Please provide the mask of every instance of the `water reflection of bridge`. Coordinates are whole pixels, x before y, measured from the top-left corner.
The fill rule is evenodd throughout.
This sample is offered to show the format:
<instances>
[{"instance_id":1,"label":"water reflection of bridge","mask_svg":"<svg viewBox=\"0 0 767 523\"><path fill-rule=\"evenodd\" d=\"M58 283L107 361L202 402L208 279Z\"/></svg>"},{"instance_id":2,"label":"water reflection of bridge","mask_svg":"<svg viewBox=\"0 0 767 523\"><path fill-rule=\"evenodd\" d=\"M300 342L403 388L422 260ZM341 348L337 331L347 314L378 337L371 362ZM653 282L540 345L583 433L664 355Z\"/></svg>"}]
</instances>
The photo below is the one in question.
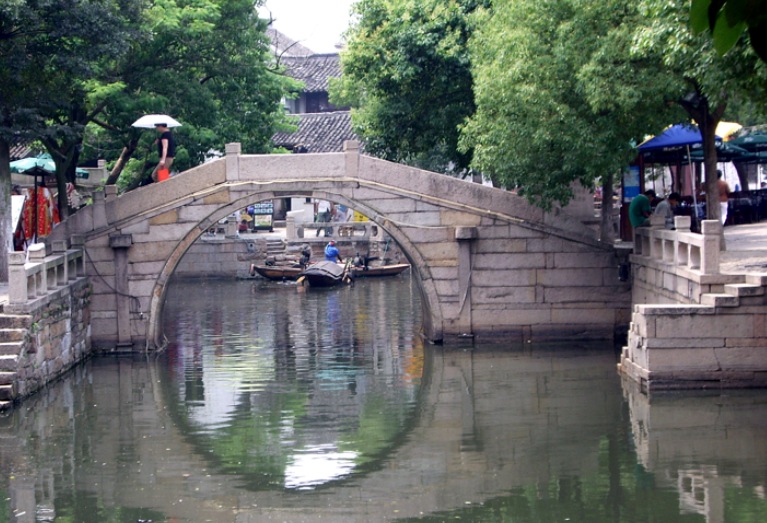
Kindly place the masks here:
<instances>
[{"instance_id":1,"label":"water reflection of bridge","mask_svg":"<svg viewBox=\"0 0 767 523\"><path fill-rule=\"evenodd\" d=\"M614 420L621 415L622 403L618 392L605 394L604 380L614 381L612 355L592 354L563 358L558 354L511 358L493 353L445 352L430 354L430 380L425 388L424 411L401 445L376 469L354 479L332 483L318 490L299 493L279 488L257 492L242 491L237 477L218 474L205 453L176 430L159 387L156 364L122 359L114 372L95 382L79 370L61 385L32 399L31 409L17 410L5 421L16 430L29 431L33 438L3 440L2 463L14 471L8 486L11 502L20 522L32 522L37 508L50 506L57 482L67 483L68 459L85 460L89 464L90 494L117 506L139 507L186 521L294 521L375 522L455 510L507 495L512 488L544 485L563 477L589 477L599 468L600 447L613 437ZM641 393L626 388L640 464L679 492L681 506L691 498L709 500L708 521L721 521L716 515L717 490L710 488L740 478L763 483L764 426L755 416L754 398L728 399L700 397L700 407L691 409L688 400L659 401L658 408ZM79 404L98 401L103 404L99 420L80 419ZM69 441L65 448L46 448L44 441ZM484 383L505 383L504 390L487 390ZM738 405L751 414L751 418L739 415ZM71 434L70 440L55 437L57 433ZM703 499L694 489L705 487ZM126 441L136 441L135 447L124 447ZM721 400L732 404L720 411ZM132 405L132 414L126 414L125 405ZM699 464L691 474L689 463ZM480 374L494 379L475 379ZM137 483L147 488L132 488Z\"/></svg>"},{"instance_id":2,"label":"water reflection of bridge","mask_svg":"<svg viewBox=\"0 0 767 523\"><path fill-rule=\"evenodd\" d=\"M261 521L268 517L292 521L382 521L459 508L503 494L532 476L544 483L559 475L583 473L596 467L600 439L609 428L620 407L620 394L606 394L568 387L568 373L590 376L576 382L582 386L592 380L615 379L604 352L586 357L560 359L552 356L520 360L526 362L503 391L488 391L475 376L510 371L490 354L484 355L461 351L431 354L429 379L423 402L432 408L422 414L402 445L375 470L355 479L333 483L315 491L298 493L277 488L266 492L241 491L236 477L215 474L204 449L195 448L174 426L159 388L156 365L122 360L118 368L102 382L88 384L81 372L76 372L55 398L44 394L23 414L14 410L14 425L46 433L46 439L61 430L73 430L72 449L33 449L28 440L13 442L13 451L6 442L3 459L20 459L26 464L10 485L16 510L34 514L35 506L48 502L39 495L53 484L51 460L63 468L74 455L92 461L92 494L124 507L144 507L188 521ZM110 404L98 411L109 418L88 422L89 427L100 427L86 436L70 425L78 419L70 394L83 400ZM99 431L125 435L125 439L139 442L127 460L115 459L128 449L115 448L121 438L99 438ZM148 487L140 491L125 487L138 478ZM44 452L46 465L37 468L35 452ZM555 405L554 412L541 408L540 401ZM133 416L126 415L124 406L133 404ZM180 493L181 499L168 499L168 492ZM489 474L497 478L494 485L486 484ZM580 437L572 438L568 427L576 430ZM86 448L80 448L79 438L87 439Z\"/></svg>"}]
</instances>

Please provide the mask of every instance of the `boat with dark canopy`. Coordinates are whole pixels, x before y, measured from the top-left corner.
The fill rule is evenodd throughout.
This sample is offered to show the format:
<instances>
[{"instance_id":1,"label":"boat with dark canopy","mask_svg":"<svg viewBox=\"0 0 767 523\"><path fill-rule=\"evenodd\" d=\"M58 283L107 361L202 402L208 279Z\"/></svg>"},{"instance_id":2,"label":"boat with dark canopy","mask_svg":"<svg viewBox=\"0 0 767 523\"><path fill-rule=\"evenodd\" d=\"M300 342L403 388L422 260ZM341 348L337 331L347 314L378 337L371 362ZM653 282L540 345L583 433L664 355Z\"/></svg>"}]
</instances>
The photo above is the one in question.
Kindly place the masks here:
<instances>
[{"instance_id":1,"label":"boat with dark canopy","mask_svg":"<svg viewBox=\"0 0 767 523\"><path fill-rule=\"evenodd\" d=\"M342 265L332 261L320 261L310 265L301 273L298 279L299 283L306 281L313 287L329 287L352 282L352 277L349 264Z\"/></svg>"}]
</instances>

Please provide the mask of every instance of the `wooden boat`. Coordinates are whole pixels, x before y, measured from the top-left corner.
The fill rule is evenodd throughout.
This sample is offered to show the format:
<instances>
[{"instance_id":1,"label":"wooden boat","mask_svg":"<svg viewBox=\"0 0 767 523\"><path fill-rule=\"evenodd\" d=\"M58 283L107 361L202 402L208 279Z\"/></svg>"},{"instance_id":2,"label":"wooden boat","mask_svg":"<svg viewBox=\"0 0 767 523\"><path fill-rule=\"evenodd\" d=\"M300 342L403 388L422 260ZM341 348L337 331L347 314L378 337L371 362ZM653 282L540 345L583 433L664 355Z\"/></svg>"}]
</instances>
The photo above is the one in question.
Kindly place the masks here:
<instances>
[{"instance_id":1,"label":"wooden boat","mask_svg":"<svg viewBox=\"0 0 767 523\"><path fill-rule=\"evenodd\" d=\"M250 273L252 277L258 274L263 277L275 281L296 281L304 269L302 266L263 266L251 265Z\"/></svg>"},{"instance_id":2,"label":"wooden boat","mask_svg":"<svg viewBox=\"0 0 767 523\"><path fill-rule=\"evenodd\" d=\"M410 268L410 264L393 264L391 265L386 265L362 267L353 267L352 272L355 277L371 277L394 276L399 274Z\"/></svg>"},{"instance_id":3,"label":"wooden boat","mask_svg":"<svg viewBox=\"0 0 767 523\"><path fill-rule=\"evenodd\" d=\"M313 287L330 287L338 285L342 283L350 283L352 279L351 272L347 266L330 261L320 261L306 267L306 268L301 274L298 279L299 283L306 281Z\"/></svg>"},{"instance_id":4,"label":"wooden boat","mask_svg":"<svg viewBox=\"0 0 767 523\"><path fill-rule=\"evenodd\" d=\"M251 265L250 272L251 276L259 275L273 281L296 281L305 269L299 266L280 266L274 265L270 266L262 265L264 266ZM388 265L361 267L352 267L352 273L353 277L372 277L395 276L407 270L410 266L409 264L394 264Z\"/></svg>"}]
</instances>

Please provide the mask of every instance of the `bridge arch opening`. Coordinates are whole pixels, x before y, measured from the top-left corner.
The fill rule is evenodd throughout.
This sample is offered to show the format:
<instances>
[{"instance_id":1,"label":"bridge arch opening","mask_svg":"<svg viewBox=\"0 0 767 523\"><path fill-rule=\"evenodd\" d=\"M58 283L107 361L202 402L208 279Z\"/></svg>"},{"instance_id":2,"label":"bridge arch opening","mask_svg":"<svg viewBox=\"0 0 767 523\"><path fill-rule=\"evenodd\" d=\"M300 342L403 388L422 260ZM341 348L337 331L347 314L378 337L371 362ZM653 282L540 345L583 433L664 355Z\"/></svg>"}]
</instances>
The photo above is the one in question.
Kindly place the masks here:
<instances>
[{"instance_id":1,"label":"bridge arch opening","mask_svg":"<svg viewBox=\"0 0 767 523\"><path fill-rule=\"evenodd\" d=\"M420 251L409 239L398 224L379 217L377 211L361 201L347 195L343 191L313 190L301 190L277 194L268 190L250 191L245 194L234 194L230 187L229 203L223 203L202 220L178 241L162 267L151 294L148 313L147 338L147 346L160 347L164 344L164 335L162 329L162 313L168 286L181 261L193 244L209 231L211 224L216 224L251 205L271 200L287 198L304 198L310 200L326 200L337 205L343 205L360 213L382 230L396 244L411 266L410 271L417 285L421 296L423 327L423 333L431 341L440 342L442 335L442 319L437 292L428 267ZM303 243L307 238L295 238L294 242ZM341 244L345 240L336 238Z\"/></svg>"}]
</instances>

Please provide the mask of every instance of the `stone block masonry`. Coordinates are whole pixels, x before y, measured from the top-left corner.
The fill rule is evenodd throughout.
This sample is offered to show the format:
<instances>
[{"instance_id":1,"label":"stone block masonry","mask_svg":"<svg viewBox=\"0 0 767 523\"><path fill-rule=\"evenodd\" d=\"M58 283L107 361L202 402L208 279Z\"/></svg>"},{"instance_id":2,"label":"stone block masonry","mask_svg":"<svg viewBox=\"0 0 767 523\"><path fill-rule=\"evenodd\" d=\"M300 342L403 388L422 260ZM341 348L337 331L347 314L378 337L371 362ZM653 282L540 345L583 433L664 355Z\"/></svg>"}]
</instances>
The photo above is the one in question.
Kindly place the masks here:
<instances>
[{"instance_id":1,"label":"stone block masonry","mask_svg":"<svg viewBox=\"0 0 767 523\"><path fill-rule=\"evenodd\" d=\"M85 277L58 291L47 300L38 300L35 306L22 313L0 313L0 323L14 317L25 317L26 330L22 340L12 352L0 356L0 408L7 408L17 401L38 391L92 354L91 335L91 285Z\"/></svg>"},{"instance_id":2,"label":"stone block masonry","mask_svg":"<svg viewBox=\"0 0 767 523\"><path fill-rule=\"evenodd\" d=\"M677 217L677 232L650 228L638 231L632 263L634 303L627 344L622 351L618 368L623 375L636 382L647 392L672 389L745 388L767 387L767 274L719 274L718 261L720 224L714 221L704 221L703 235L694 235L687 230L685 221Z\"/></svg>"},{"instance_id":3,"label":"stone block masonry","mask_svg":"<svg viewBox=\"0 0 767 523\"><path fill-rule=\"evenodd\" d=\"M42 243L33 244L27 252L9 252L9 279L14 283L10 287L8 304L0 306L0 408L10 407L16 401L37 391L89 356L92 350L91 306L92 288L89 278L85 276L83 264L83 249L69 248L66 242L54 240L50 253L48 246Z\"/></svg>"},{"instance_id":4,"label":"stone block masonry","mask_svg":"<svg viewBox=\"0 0 767 523\"><path fill-rule=\"evenodd\" d=\"M585 207L583 213L562 209L547 214L511 192L366 156L350 141L342 153L287 155L243 155L238 144L228 144L225 157L202 165L154 187L143 187L122 195L107 187L103 195L54 230L54 240L79 235L85 239L87 273L91 274L98 303L106 307L94 312L93 343L99 347L156 348L163 346L161 312L167 286L175 275L207 274L220 269L232 275L248 269L250 252L239 245L231 251L203 244L197 240L227 216L253 202L286 197L325 199L357 210L375 224L364 233L377 238L390 238L392 247L385 249L385 258L409 260L424 303L424 336L435 343L468 337L501 337L527 340L581 337L612 338L630 311L629 285L618 278L620 258L612 246L598 242L590 225L594 213ZM336 237L345 256L359 234L342 234L339 226ZM313 244L312 229L302 238L295 223L296 241ZM402 257L391 253L395 243Z\"/></svg>"}]
</instances>

